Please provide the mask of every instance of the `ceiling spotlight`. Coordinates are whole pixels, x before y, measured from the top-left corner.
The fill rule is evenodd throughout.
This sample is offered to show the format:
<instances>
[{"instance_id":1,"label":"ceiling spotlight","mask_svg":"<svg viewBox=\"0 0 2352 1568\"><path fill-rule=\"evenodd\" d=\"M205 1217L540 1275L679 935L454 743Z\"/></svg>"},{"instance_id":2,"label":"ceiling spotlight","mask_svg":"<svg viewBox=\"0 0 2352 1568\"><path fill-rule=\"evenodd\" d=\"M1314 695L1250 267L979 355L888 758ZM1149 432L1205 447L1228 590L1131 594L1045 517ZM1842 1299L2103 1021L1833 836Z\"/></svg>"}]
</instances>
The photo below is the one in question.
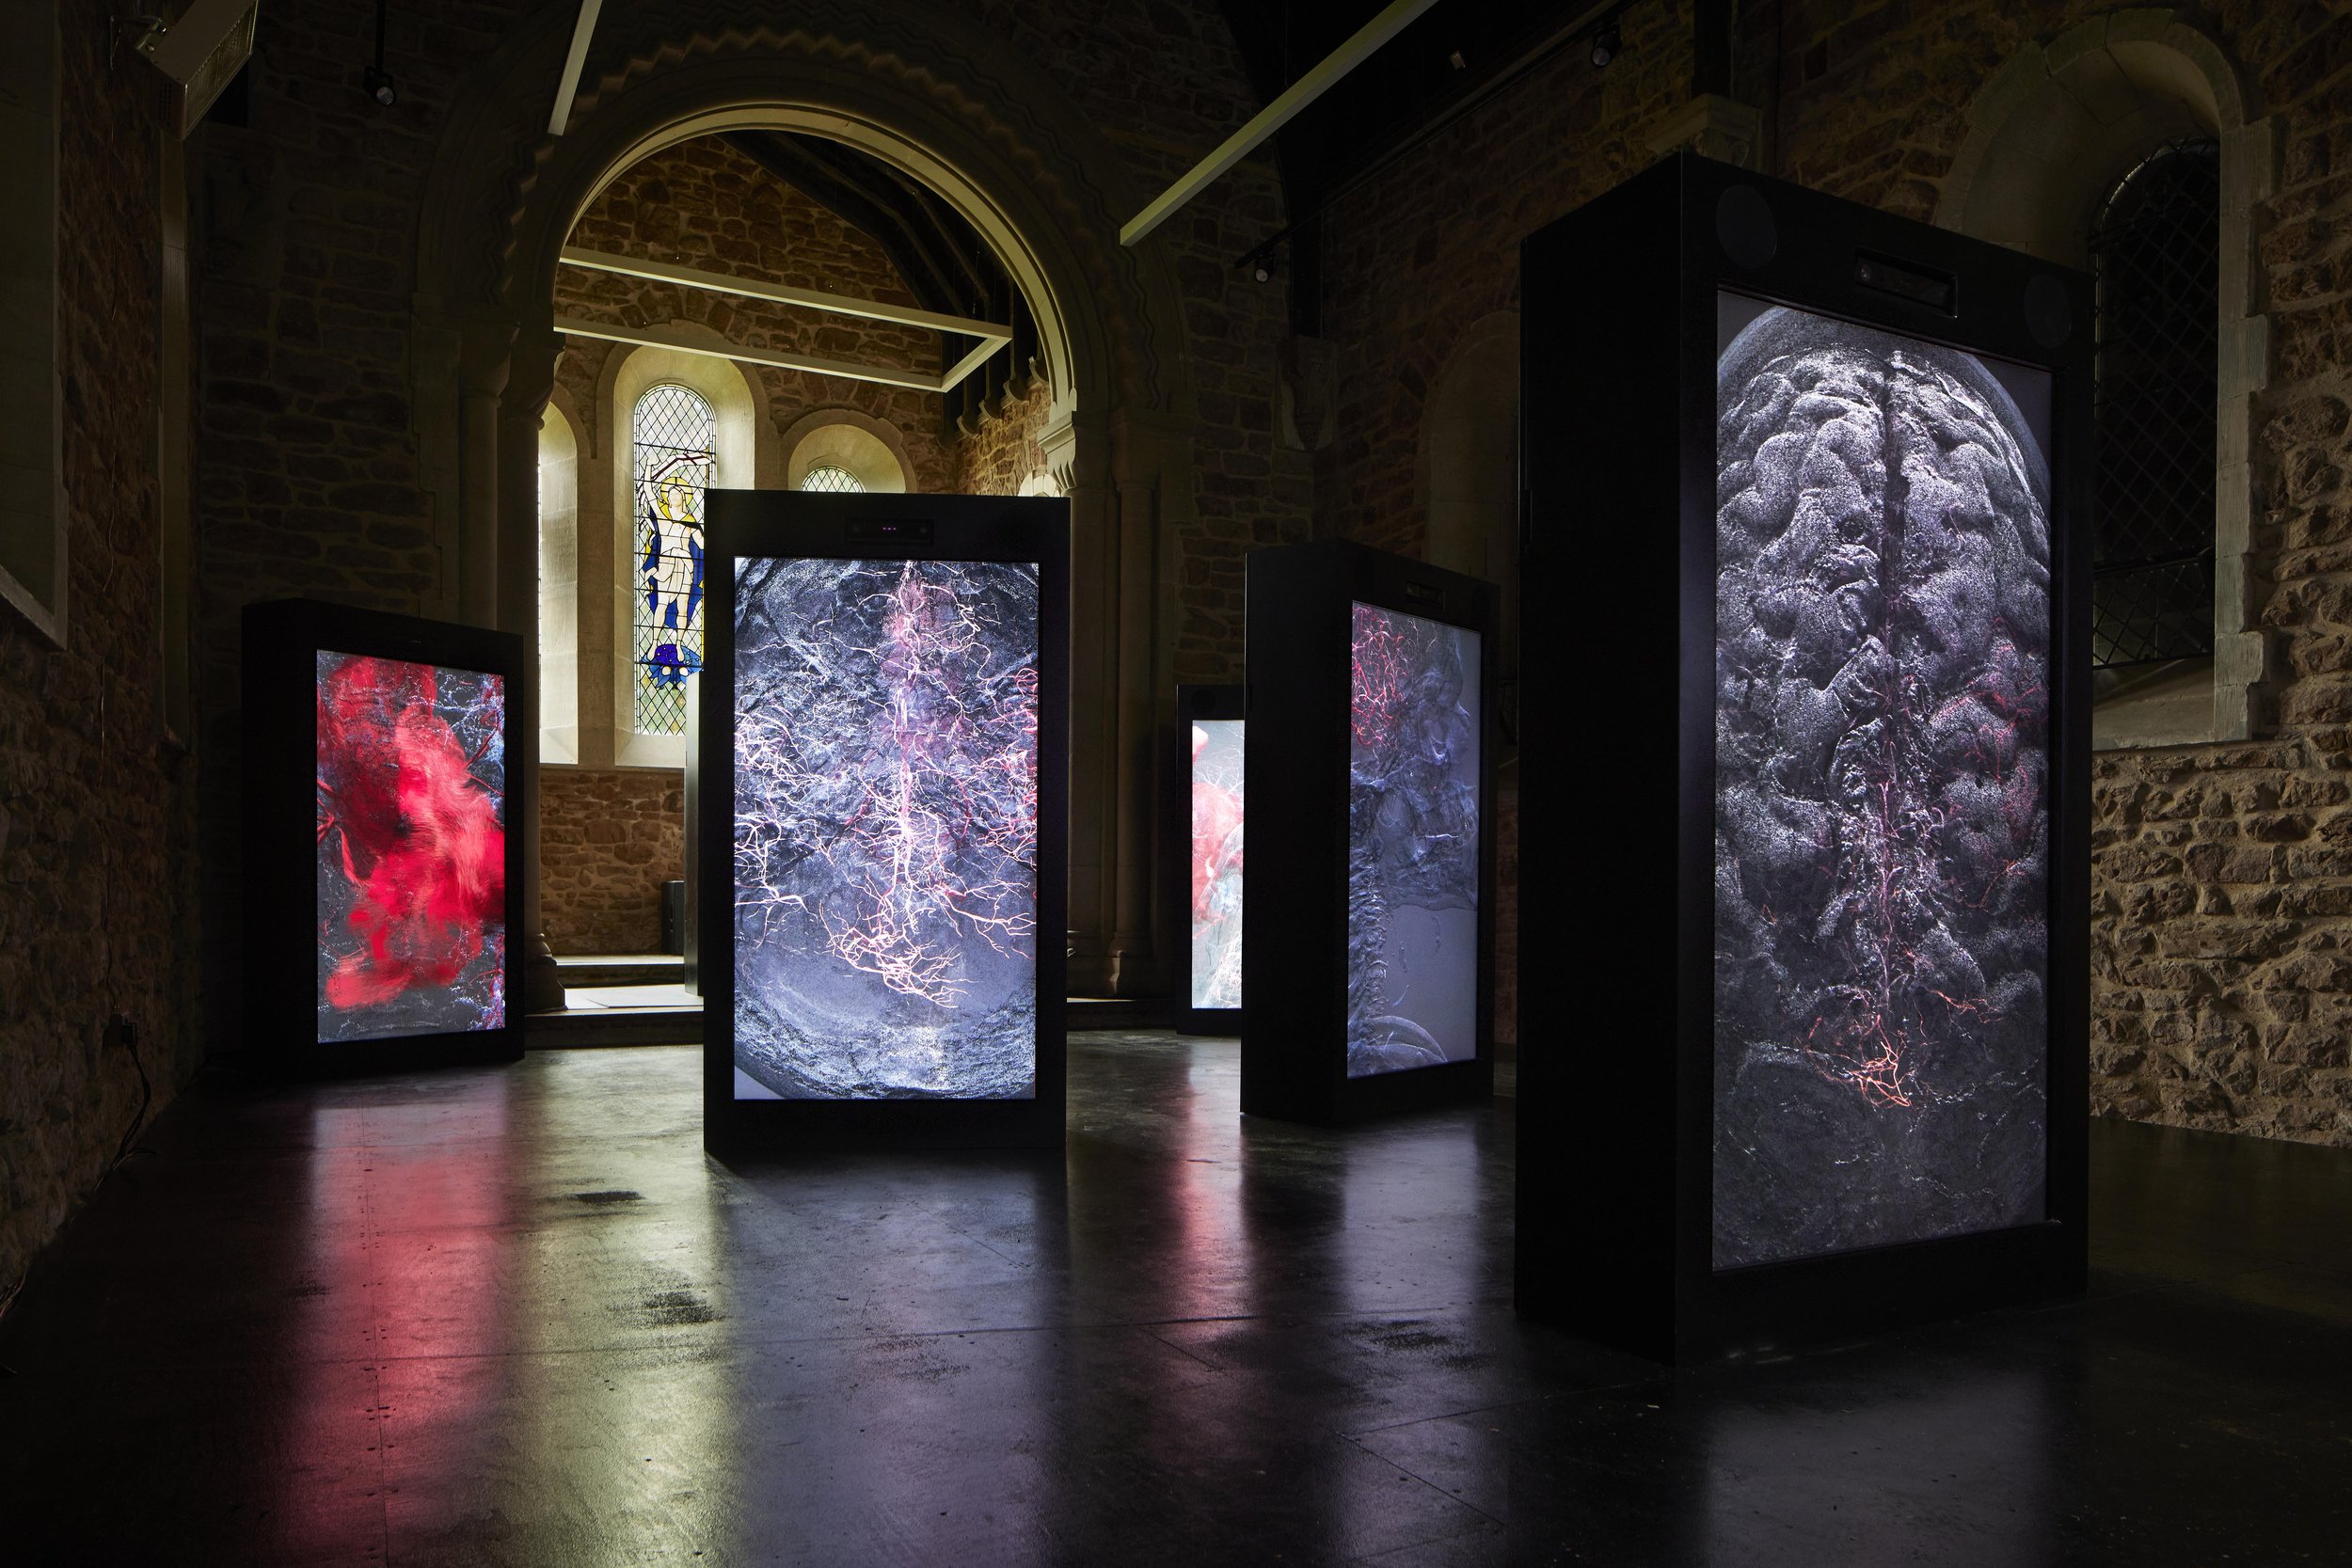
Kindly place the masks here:
<instances>
[{"instance_id":1,"label":"ceiling spotlight","mask_svg":"<svg viewBox=\"0 0 2352 1568\"><path fill-rule=\"evenodd\" d=\"M1590 55L1592 66L1597 70L1608 67L1622 50L1622 39L1614 20L1603 24L1593 39Z\"/></svg>"},{"instance_id":2,"label":"ceiling spotlight","mask_svg":"<svg viewBox=\"0 0 2352 1568\"><path fill-rule=\"evenodd\" d=\"M373 64L363 71L362 85L365 90L379 105L389 108L397 100L396 83L385 65L385 43L388 0L377 0Z\"/></svg>"}]
</instances>

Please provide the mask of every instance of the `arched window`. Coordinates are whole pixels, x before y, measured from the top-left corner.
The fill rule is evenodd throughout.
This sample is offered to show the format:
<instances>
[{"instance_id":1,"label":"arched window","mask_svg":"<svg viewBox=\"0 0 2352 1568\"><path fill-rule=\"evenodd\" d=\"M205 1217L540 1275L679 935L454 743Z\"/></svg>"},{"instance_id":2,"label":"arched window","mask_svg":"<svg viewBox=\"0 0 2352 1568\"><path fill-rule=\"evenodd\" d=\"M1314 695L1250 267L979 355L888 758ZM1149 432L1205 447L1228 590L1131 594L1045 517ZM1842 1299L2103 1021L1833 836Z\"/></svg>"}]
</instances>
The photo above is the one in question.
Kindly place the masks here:
<instances>
[{"instance_id":1,"label":"arched window","mask_svg":"<svg viewBox=\"0 0 2352 1568\"><path fill-rule=\"evenodd\" d=\"M705 500L715 458L716 419L710 404L691 388L665 381L650 387L638 398L631 416L637 594L633 617L634 726L642 734L671 735L683 733L686 676L702 666Z\"/></svg>"},{"instance_id":2,"label":"arched window","mask_svg":"<svg viewBox=\"0 0 2352 1568\"><path fill-rule=\"evenodd\" d=\"M864 483L850 470L836 464L825 463L810 467L803 475L800 484L802 490L811 492L857 493L866 490Z\"/></svg>"},{"instance_id":3,"label":"arched window","mask_svg":"<svg viewBox=\"0 0 2352 1568\"><path fill-rule=\"evenodd\" d=\"M2210 655L2213 651L2220 198L2220 144L2209 136L2170 141L2135 165L2108 190L2088 236L2097 286L2094 664L2106 670Z\"/></svg>"}]
</instances>

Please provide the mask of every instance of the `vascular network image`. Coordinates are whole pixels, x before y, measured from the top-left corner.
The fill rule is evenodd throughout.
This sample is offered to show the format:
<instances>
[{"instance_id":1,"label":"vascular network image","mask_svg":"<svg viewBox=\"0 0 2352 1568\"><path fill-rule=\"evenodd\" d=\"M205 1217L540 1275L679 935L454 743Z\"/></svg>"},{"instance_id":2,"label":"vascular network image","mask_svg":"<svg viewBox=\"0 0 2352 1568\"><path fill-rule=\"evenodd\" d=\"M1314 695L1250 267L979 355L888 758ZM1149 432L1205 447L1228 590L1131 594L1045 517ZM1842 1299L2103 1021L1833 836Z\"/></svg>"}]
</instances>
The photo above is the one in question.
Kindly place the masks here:
<instances>
[{"instance_id":1,"label":"vascular network image","mask_svg":"<svg viewBox=\"0 0 2352 1568\"><path fill-rule=\"evenodd\" d=\"M1200 721L1191 724L1190 857L1191 1006L1197 1009L1231 1009L1242 1006L1242 953L1245 720Z\"/></svg>"},{"instance_id":2,"label":"vascular network image","mask_svg":"<svg viewBox=\"0 0 2352 1568\"><path fill-rule=\"evenodd\" d=\"M1026 1100L1036 1093L1036 1026L1039 572L1035 562L750 559L737 562L734 804L736 1098Z\"/></svg>"},{"instance_id":3,"label":"vascular network image","mask_svg":"<svg viewBox=\"0 0 2352 1568\"><path fill-rule=\"evenodd\" d=\"M2045 1198L2051 596L2049 482L2042 442L2047 377L1943 347L1794 309L1752 305L1718 363L1714 996L1715 1017L1714 1263L1726 1268L2040 1223Z\"/></svg>"},{"instance_id":4,"label":"vascular network image","mask_svg":"<svg viewBox=\"0 0 2352 1568\"><path fill-rule=\"evenodd\" d=\"M505 681L497 674L322 650L316 654L317 1039L328 1043L494 1029L505 1024Z\"/></svg>"},{"instance_id":5,"label":"vascular network image","mask_svg":"<svg viewBox=\"0 0 2352 1568\"><path fill-rule=\"evenodd\" d=\"M1476 1059L1480 850L1480 639L1474 630L1359 602L1352 609L1348 891L1347 1074L1359 1077Z\"/></svg>"}]
</instances>

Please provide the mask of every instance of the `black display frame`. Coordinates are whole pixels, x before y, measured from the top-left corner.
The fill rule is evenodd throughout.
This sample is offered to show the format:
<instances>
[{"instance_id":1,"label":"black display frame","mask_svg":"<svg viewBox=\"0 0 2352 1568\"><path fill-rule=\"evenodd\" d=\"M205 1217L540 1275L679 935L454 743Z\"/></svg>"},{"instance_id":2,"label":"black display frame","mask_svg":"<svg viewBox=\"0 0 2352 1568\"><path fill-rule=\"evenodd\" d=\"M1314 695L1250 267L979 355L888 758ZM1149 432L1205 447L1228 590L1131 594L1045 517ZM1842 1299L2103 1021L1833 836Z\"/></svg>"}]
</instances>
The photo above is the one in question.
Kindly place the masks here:
<instances>
[{"instance_id":1,"label":"black display frame","mask_svg":"<svg viewBox=\"0 0 2352 1568\"><path fill-rule=\"evenodd\" d=\"M1246 582L1247 710L1251 725L1245 766L1247 809L1260 829L1251 839L1244 938L1244 997L1241 1110L1246 1114L1326 1125L1492 1098L1494 954L1497 588L1475 578L1346 540L1258 549L1248 558ZM1350 750L1352 606L1360 603L1470 629L1480 637L1476 1054L1470 1060L1355 1078L1346 1072L1348 780Z\"/></svg>"},{"instance_id":2,"label":"black display frame","mask_svg":"<svg viewBox=\"0 0 2352 1568\"><path fill-rule=\"evenodd\" d=\"M1189 738L1191 726L1198 721L1246 721L1247 687L1239 683L1198 684L1182 683L1177 686L1176 722L1169 752L1170 768L1165 783L1168 833L1166 884L1170 891L1167 919L1171 952L1172 1010L1177 1031L1189 1036L1237 1036L1242 1032L1247 1005L1232 1008L1195 1007L1191 932L1191 810L1192 757ZM1244 871L1246 937L1248 872Z\"/></svg>"},{"instance_id":3,"label":"black display frame","mask_svg":"<svg viewBox=\"0 0 2352 1568\"><path fill-rule=\"evenodd\" d=\"M1070 580L1069 503L1063 499L711 490L706 526L705 659L696 719L698 778L697 978L704 1007L704 1122L706 1149L722 1156L794 1153L802 1150L946 1148L1059 1148L1066 1131L1066 929ZM1035 562L1040 573L1035 1094L1027 1100L739 1100L735 1098L734 764L736 562L771 558Z\"/></svg>"},{"instance_id":4,"label":"black display frame","mask_svg":"<svg viewBox=\"0 0 2352 1568\"><path fill-rule=\"evenodd\" d=\"M537 779L526 761L536 750L518 741L536 735L536 690L522 638L511 633L306 599L249 603L241 614L244 1038L259 1062L285 1077L339 1077L519 1060L524 1050L522 947L533 939L523 926L526 826L537 807ZM317 1041L317 655L325 651L498 674L505 683L504 879L506 1021L500 1028L340 1042Z\"/></svg>"},{"instance_id":5,"label":"black display frame","mask_svg":"<svg viewBox=\"0 0 2352 1568\"><path fill-rule=\"evenodd\" d=\"M1626 772L1597 756L1587 727L1532 720L1522 726L1521 886L1607 888L1611 938L1595 942L1584 908L1521 898L1520 973L1558 974L1557 1033L1537 1032L1519 1061L1516 1296L1520 1312L1666 1362L1836 1338L1967 1311L2080 1292L2087 1278L2090 602L2089 518L2092 303L2090 279L2017 252L1682 153L1530 236L1522 245L1526 581L1567 588L1590 578L1593 540L1604 530L1613 589L1580 597L1577 618L1525 644L1523 690L1608 694L1602 725L1619 754L1671 760L1672 787L1629 788ZM1717 293L1732 293L2025 365L2049 373L2052 602L2046 1220L2024 1227L1718 1271L1712 1264Z\"/></svg>"}]
</instances>

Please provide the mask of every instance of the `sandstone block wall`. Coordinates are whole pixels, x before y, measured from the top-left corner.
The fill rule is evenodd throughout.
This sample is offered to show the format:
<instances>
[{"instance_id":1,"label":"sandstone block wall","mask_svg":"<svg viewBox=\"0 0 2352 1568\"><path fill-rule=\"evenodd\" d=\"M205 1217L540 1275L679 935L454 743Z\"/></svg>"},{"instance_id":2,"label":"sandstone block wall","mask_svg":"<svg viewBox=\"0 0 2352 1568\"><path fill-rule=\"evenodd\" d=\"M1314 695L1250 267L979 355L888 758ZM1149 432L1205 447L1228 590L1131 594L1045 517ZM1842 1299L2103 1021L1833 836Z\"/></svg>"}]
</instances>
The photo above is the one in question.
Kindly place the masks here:
<instances>
[{"instance_id":1,"label":"sandstone block wall","mask_svg":"<svg viewBox=\"0 0 2352 1568\"><path fill-rule=\"evenodd\" d=\"M556 954L650 953L659 949L661 883L684 877L683 787L680 774L661 769L546 768L541 772L543 929Z\"/></svg>"}]
</instances>

